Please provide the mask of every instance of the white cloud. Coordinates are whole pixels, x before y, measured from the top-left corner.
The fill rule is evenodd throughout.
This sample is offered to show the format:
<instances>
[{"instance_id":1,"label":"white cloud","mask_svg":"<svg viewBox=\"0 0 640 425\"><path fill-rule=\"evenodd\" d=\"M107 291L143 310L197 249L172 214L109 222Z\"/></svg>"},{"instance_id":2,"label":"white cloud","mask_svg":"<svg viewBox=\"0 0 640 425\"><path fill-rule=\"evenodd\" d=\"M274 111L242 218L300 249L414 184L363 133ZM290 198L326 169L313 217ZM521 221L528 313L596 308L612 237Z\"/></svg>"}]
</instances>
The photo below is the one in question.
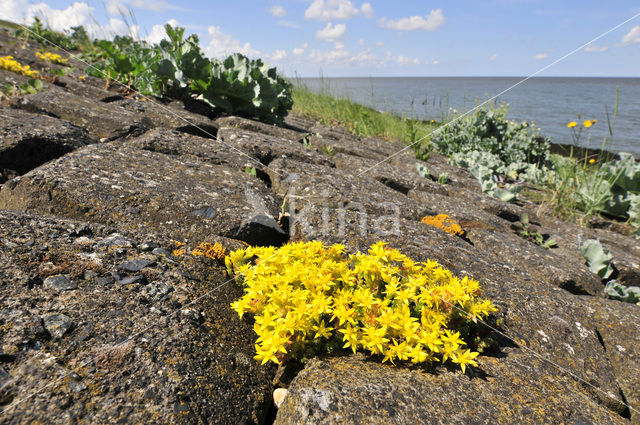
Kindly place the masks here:
<instances>
[{"instance_id":1,"label":"white cloud","mask_svg":"<svg viewBox=\"0 0 640 425\"><path fill-rule=\"evenodd\" d=\"M121 1L117 0L109 0L105 5L107 12L110 16L118 16L123 15L127 13L127 9L126 7Z\"/></svg>"},{"instance_id":2,"label":"white cloud","mask_svg":"<svg viewBox=\"0 0 640 425\"><path fill-rule=\"evenodd\" d=\"M497 53L492 54L489 58L489 60L493 61L496 60L497 56L498 56Z\"/></svg>"},{"instance_id":3,"label":"white cloud","mask_svg":"<svg viewBox=\"0 0 640 425\"><path fill-rule=\"evenodd\" d=\"M395 62L400 65L402 66L411 65L416 65L420 63L420 62L417 58L413 58L400 55L400 56L395 57Z\"/></svg>"},{"instance_id":4,"label":"white cloud","mask_svg":"<svg viewBox=\"0 0 640 425\"><path fill-rule=\"evenodd\" d=\"M434 31L443 25L446 21L441 9L434 9L436 10L431 10L429 14L424 16L414 16L392 20L385 17L378 20L378 25L381 27L401 31L408 31L419 30Z\"/></svg>"},{"instance_id":5,"label":"white cloud","mask_svg":"<svg viewBox=\"0 0 640 425\"><path fill-rule=\"evenodd\" d=\"M186 10L180 7L174 6L162 0L157 0L153 1L147 0L109 0L106 4L106 9L109 15L113 16L128 15L130 7L140 9L161 12L172 9L173 10Z\"/></svg>"},{"instance_id":6,"label":"white cloud","mask_svg":"<svg viewBox=\"0 0 640 425\"><path fill-rule=\"evenodd\" d=\"M359 14L360 10L354 6L350 0L313 0L312 4L305 10L304 18L308 20L328 21L340 19L349 19ZM369 4L367 10L371 9Z\"/></svg>"},{"instance_id":7,"label":"white cloud","mask_svg":"<svg viewBox=\"0 0 640 425\"><path fill-rule=\"evenodd\" d=\"M343 48L337 48L333 50L327 51L312 50L307 57L309 61L324 65L337 65L351 67L368 67L401 66L416 65L420 64L420 59L404 56L394 56L389 50L382 58L372 52L371 48L363 50L354 54Z\"/></svg>"},{"instance_id":8,"label":"white cloud","mask_svg":"<svg viewBox=\"0 0 640 425\"><path fill-rule=\"evenodd\" d=\"M28 6L27 0L4 0L0 2L0 15L3 19L15 22L25 23L25 12Z\"/></svg>"},{"instance_id":9,"label":"white cloud","mask_svg":"<svg viewBox=\"0 0 640 425\"><path fill-rule=\"evenodd\" d=\"M633 27L630 32L625 35L622 39L622 45L640 44L640 25Z\"/></svg>"},{"instance_id":10,"label":"white cloud","mask_svg":"<svg viewBox=\"0 0 640 425\"><path fill-rule=\"evenodd\" d=\"M73 26L84 25L88 30L89 24L94 24L94 8L83 2L77 2L64 9L54 9L45 3L40 3L31 5L26 8L26 22L31 23L36 16L43 20L46 25L50 26L51 29L58 31L63 31Z\"/></svg>"},{"instance_id":11,"label":"white cloud","mask_svg":"<svg viewBox=\"0 0 640 425\"><path fill-rule=\"evenodd\" d=\"M329 42L334 43L340 43L346 32L346 24L339 24L333 25L329 22L326 27L316 32L316 38L322 39Z\"/></svg>"},{"instance_id":12,"label":"white cloud","mask_svg":"<svg viewBox=\"0 0 640 425\"><path fill-rule=\"evenodd\" d=\"M370 3L366 2L362 4L361 9L362 12L365 17L370 19L374 17L375 13Z\"/></svg>"},{"instance_id":13,"label":"white cloud","mask_svg":"<svg viewBox=\"0 0 640 425\"><path fill-rule=\"evenodd\" d=\"M536 54L534 57L534 59L539 60L544 59L548 57L548 54L546 53L539 53L541 54Z\"/></svg>"},{"instance_id":14,"label":"white cloud","mask_svg":"<svg viewBox=\"0 0 640 425\"><path fill-rule=\"evenodd\" d=\"M316 63L328 64L332 64L338 62L338 61L343 62L351 56L350 53L343 49L337 49L329 51L320 51L314 49L307 58Z\"/></svg>"},{"instance_id":15,"label":"white cloud","mask_svg":"<svg viewBox=\"0 0 640 425\"><path fill-rule=\"evenodd\" d=\"M378 41L374 43L375 46L380 47L384 46L385 43L381 41Z\"/></svg>"},{"instance_id":16,"label":"white cloud","mask_svg":"<svg viewBox=\"0 0 640 425\"><path fill-rule=\"evenodd\" d=\"M274 17L281 18L287 15L287 11L286 10L283 6L279 5L274 5L269 9L269 13Z\"/></svg>"},{"instance_id":17,"label":"white cloud","mask_svg":"<svg viewBox=\"0 0 640 425\"><path fill-rule=\"evenodd\" d=\"M434 65L438 65L440 62L439 60L435 60L431 63Z\"/></svg>"},{"instance_id":18,"label":"white cloud","mask_svg":"<svg viewBox=\"0 0 640 425\"><path fill-rule=\"evenodd\" d=\"M209 26L207 31L209 37L207 45L205 45L203 49L206 54L211 57L222 58L234 53L240 53L252 57L256 57L260 55L260 52L252 48L249 42L242 43L231 36L222 32L219 26Z\"/></svg>"},{"instance_id":19,"label":"white cloud","mask_svg":"<svg viewBox=\"0 0 640 425\"><path fill-rule=\"evenodd\" d=\"M299 56L303 54L308 46L308 43L304 43L301 47L295 48L292 51L294 55Z\"/></svg>"},{"instance_id":20,"label":"white cloud","mask_svg":"<svg viewBox=\"0 0 640 425\"><path fill-rule=\"evenodd\" d=\"M167 37L165 27L165 25L156 24L152 28L148 35L144 38L146 42L157 44L163 39ZM179 26L179 22L174 19L170 19L167 23L174 27Z\"/></svg>"},{"instance_id":21,"label":"white cloud","mask_svg":"<svg viewBox=\"0 0 640 425\"><path fill-rule=\"evenodd\" d=\"M364 38L360 38L359 41L359 45L364 46L365 44L365 40Z\"/></svg>"},{"instance_id":22,"label":"white cloud","mask_svg":"<svg viewBox=\"0 0 640 425\"><path fill-rule=\"evenodd\" d=\"M280 20L276 23L279 25L285 27L293 28L297 29L301 28L301 25L292 21L286 20Z\"/></svg>"},{"instance_id":23,"label":"white cloud","mask_svg":"<svg viewBox=\"0 0 640 425\"><path fill-rule=\"evenodd\" d=\"M283 50L276 50L271 56L270 54L270 59L274 61L280 61L287 58L287 53Z\"/></svg>"},{"instance_id":24,"label":"white cloud","mask_svg":"<svg viewBox=\"0 0 640 425\"><path fill-rule=\"evenodd\" d=\"M607 51L609 47L607 46L598 46L590 44L585 49L586 52L603 52Z\"/></svg>"}]
</instances>

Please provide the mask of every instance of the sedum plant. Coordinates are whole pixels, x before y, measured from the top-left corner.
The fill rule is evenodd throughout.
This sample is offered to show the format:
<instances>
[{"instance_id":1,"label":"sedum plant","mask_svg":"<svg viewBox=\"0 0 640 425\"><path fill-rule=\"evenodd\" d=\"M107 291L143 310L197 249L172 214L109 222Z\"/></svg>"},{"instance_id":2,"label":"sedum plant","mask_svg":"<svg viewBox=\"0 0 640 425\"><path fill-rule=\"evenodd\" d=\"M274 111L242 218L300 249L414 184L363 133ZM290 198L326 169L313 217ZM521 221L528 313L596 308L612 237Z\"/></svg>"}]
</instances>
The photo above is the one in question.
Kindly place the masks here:
<instances>
[{"instance_id":1,"label":"sedum plant","mask_svg":"<svg viewBox=\"0 0 640 425\"><path fill-rule=\"evenodd\" d=\"M255 316L254 329L257 335L255 358L264 364L270 361L280 363L290 358L304 359L323 348L338 347L383 356L383 361L409 360L415 363L434 361L458 363L463 371L469 365L476 365L475 358L479 353L467 348L460 330L496 310L490 301L479 298L479 283L467 277L459 278L433 260L419 264L382 242L372 245L367 253L346 254L344 246L336 244L326 248L320 241L289 243L281 247L249 247L231 252L225 260L228 272L244 287L244 295L230 305L241 317L248 312Z\"/></svg>"}]
</instances>

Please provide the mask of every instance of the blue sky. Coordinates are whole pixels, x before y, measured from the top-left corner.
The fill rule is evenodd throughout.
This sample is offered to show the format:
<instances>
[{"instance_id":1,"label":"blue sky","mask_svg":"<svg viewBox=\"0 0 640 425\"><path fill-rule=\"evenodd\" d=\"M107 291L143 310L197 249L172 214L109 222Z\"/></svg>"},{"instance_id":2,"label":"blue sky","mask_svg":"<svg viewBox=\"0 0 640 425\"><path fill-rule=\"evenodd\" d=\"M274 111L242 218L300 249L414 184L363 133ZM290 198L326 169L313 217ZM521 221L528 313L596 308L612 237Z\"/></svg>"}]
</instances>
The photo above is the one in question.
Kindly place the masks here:
<instances>
[{"instance_id":1,"label":"blue sky","mask_svg":"<svg viewBox=\"0 0 640 425\"><path fill-rule=\"evenodd\" d=\"M625 0L613 2L525 0L445 1L275 0L226 1L174 0L34 1L22 0L1 0L0 17L21 22L32 20L34 15L43 14L56 30L82 24L98 35L133 32L139 37L156 42L163 34L162 25L168 22L186 27L188 33L198 33L204 50L211 56L221 57L236 51L262 58L290 76L324 77L351 76L526 76L535 72L639 13L640 3ZM539 74L546 76L640 76L640 16Z\"/></svg>"}]
</instances>

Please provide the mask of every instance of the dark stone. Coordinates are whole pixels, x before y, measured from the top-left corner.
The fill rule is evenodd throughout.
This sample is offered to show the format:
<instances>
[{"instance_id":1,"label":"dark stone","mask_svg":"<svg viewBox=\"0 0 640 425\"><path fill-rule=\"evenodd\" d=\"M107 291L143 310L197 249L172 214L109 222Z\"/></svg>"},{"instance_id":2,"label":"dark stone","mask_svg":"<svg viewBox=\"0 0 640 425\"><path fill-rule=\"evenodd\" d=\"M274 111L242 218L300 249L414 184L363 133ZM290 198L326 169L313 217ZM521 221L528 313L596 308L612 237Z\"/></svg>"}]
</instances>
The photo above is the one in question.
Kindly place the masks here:
<instances>
[{"instance_id":1,"label":"dark stone","mask_svg":"<svg viewBox=\"0 0 640 425\"><path fill-rule=\"evenodd\" d=\"M128 272L137 272L147 267L151 267L155 265L155 262L150 260L144 259L136 259L134 260L126 261L119 264L118 267L121 270Z\"/></svg>"},{"instance_id":2,"label":"dark stone","mask_svg":"<svg viewBox=\"0 0 640 425\"><path fill-rule=\"evenodd\" d=\"M45 115L32 114L24 111L9 109L0 109L0 168L5 170L0 178L0 183L18 175L26 173L36 167L85 145L97 142L97 140L91 138L85 130L65 121Z\"/></svg>"},{"instance_id":3,"label":"dark stone","mask_svg":"<svg viewBox=\"0 0 640 425\"><path fill-rule=\"evenodd\" d=\"M0 362L6 363L10 363L16 360L16 356L12 354L8 354L1 351L0 352Z\"/></svg>"},{"instance_id":4,"label":"dark stone","mask_svg":"<svg viewBox=\"0 0 640 425\"><path fill-rule=\"evenodd\" d=\"M132 243L118 234L114 234L101 240L96 244L96 248L100 249L101 248L108 248L129 247L133 247Z\"/></svg>"},{"instance_id":5,"label":"dark stone","mask_svg":"<svg viewBox=\"0 0 640 425\"><path fill-rule=\"evenodd\" d=\"M155 248L152 250L152 254L159 256L167 256L171 255L171 252L168 250L164 248Z\"/></svg>"},{"instance_id":6,"label":"dark stone","mask_svg":"<svg viewBox=\"0 0 640 425\"><path fill-rule=\"evenodd\" d=\"M44 326L47 331L54 339L60 339L74 327L74 323L72 319L65 315L61 313L54 313L46 315L43 319Z\"/></svg>"},{"instance_id":7,"label":"dark stone","mask_svg":"<svg viewBox=\"0 0 640 425\"><path fill-rule=\"evenodd\" d=\"M98 139L105 138L111 140L133 134L141 134L153 126L152 122L147 118L131 112L119 107L105 104L99 101L67 93L59 89L27 95L20 98L12 99L11 104L12 108L21 109L29 112L55 116L68 121L87 130L92 137Z\"/></svg>"},{"instance_id":8,"label":"dark stone","mask_svg":"<svg viewBox=\"0 0 640 425\"><path fill-rule=\"evenodd\" d=\"M70 280L69 276L63 275L57 275L51 276L46 278L43 283L43 286L48 289L53 289L58 292L77 289L77 285Z\"/></svg>"},{"instance_id":9,"label":"dark stone","mask_svg":"<svg viewBox=\"0 0 640 425\"><path fill-rule=\"evenodd\" d=\"M157 248L158 248L158 244L154 242L145 242L140 245L140 249L145 252L152 251Z\"/></svg>"},{"instance_id":10,"label":"dark stone","mask_svg":"<svg viewBox=\"0 0 640 425\"><path fill-rule=\"evenodd\" d=\"M106 277L98 277L96 280L96 284L100 286L104 286L109 285L114 283L115 281L114 277L110 276Z\"/></svg>"},{"instance_id":11,"label":"dark stone","mask_svg":"<svg viewBox=\"0 0 640 425\"><path fill-rule=\"evenodd\" d=\"M138 284L143 284L148 283L144 275L127 276L127 275L116 272L112 272L112 275L116 282L121 285Z\"/></svg>"},{"instance_id":12,"label":"dark stone","mask_svg":"<svg viewBox=\"0 0 640 425\"><path fill-rule=\"evenodd\" d=\"M214 218L215 216L215 210L213 207L207 206L202 208L201 208L191 212L187 214L193 216L199 216L205 218Z\"/></svg>"}]
</instances>

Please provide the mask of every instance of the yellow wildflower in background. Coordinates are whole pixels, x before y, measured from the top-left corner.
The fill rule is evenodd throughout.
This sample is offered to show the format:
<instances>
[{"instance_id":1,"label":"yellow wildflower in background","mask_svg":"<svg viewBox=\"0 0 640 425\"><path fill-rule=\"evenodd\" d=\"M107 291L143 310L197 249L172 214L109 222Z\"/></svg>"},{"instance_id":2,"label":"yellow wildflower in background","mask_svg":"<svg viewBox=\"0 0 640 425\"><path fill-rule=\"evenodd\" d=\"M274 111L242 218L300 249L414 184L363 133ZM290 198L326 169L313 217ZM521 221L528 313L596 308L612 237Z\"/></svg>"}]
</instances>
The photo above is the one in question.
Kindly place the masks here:
<instances>
[{"instance_id":1,"label":"yellow wildflower in background","mask_svg":"<svg viewBox=\"0 0 640 425\"><path fill-rule=\"evenodd\" d=\"M583 125L585 128L589 128L594 124L596 123L596 120L586 120L583 123Z\"/></svg>"},{"instance_id":2,"label":"yellow wildflower in background","mask_svg":"<svg viewBox=\"0 0 640 425\"><path fill-rule=\"evenodd\" d=\"M459 278L433 260L419 264L381 241L372 245L367 253L346 254L344 245L325 246L319 241L290 243L280 247L249 247L230 252L225 261L228 270L244 287L244 295L230 305L242 317L246 312L254 315L254 330L257 334L255 358L263 364L270 361L280 363L288 358L308 357L309 351L323 346L341 347L355 352L361 350L381 356L383 362L408 361L416 363L436 361L450 361L460 365L463 372L468 365L475 366L477 353L468 348L459 331L451 328L455 325L466 326L496 310L490 301L479 298L479 283L467 277Z\"/></svg>"},{"instance_id":3,"label":"yellow wildflower in background","mask_svg":"<svg viewBox=\"0 0 640 425\"><path fill-rule=\"evenodd\" d=\"M2 56L0 59L0 69L3 69L29 77L34 78L39 78L39 71L31 70L29 65L22 65L18 62L11 56Z\"/></svg>"},{"instance_id":4,"label":"yellow wildflower in background","mask_svg":"<svg viewBox=\"0 0 640 425\"><path fill-rule=\"evenodd\" d=\"M69 61L58 54L56 54L49 52L36 52L36 56L41 59L49 62L62 65L67 65Z\"/></svg>"},{"instance_id":5,"label":"yellow wildflower in background","mask_svg":"<svg viewBox=\"0 0 640 425\"><path fill-rule=\"evenodd\" d=\"M446 231L448 233L459 236L463 236L464 232L460 225L453 219L446 214L440 214L436 216L426 216L422 218L422 222Z\"/></svg>"},{"instance_id":6,"label":"yellow wildflower in background","mask_svg":"<svg viewBox=\"0 0 640 425\"><path fill-rule=\"evenodd\" d=\"M575 122L569 122L567 125L567 127L572 128L576 127L577 125L577 123Z\"/></svg>"}]
</instances>

